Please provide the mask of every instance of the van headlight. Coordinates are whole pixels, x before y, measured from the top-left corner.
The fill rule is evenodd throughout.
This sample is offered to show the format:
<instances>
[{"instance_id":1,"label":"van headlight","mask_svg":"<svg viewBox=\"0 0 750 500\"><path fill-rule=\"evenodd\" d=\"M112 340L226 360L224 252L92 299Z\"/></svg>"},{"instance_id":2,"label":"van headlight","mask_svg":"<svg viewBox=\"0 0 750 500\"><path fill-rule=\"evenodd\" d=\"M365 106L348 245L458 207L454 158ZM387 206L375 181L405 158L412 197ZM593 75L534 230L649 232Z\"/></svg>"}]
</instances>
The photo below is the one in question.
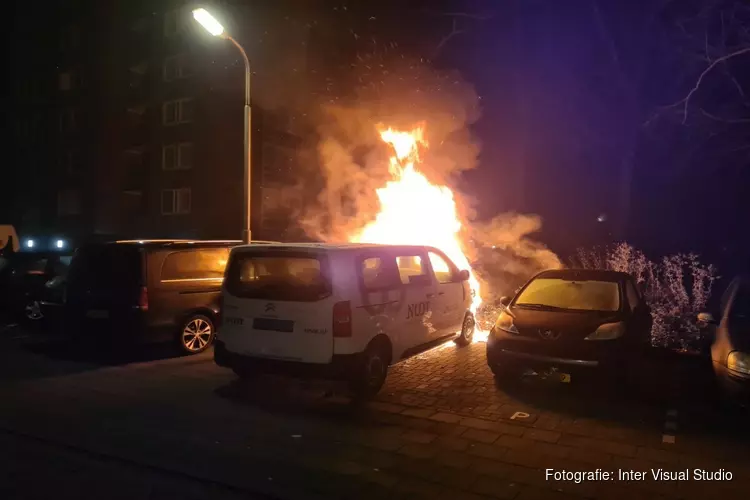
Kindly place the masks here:
<instances>
[{"instance_id":1,"label":"van headlight","mask_svg":"<svg viewBox=\"0 0 750 500\"><path fill-rule=\"evenodd\" d=\"M498 317L495 324L495 328L502 330L509 333L516 334L520 334L513 322L513 317L509 314L503 310Z\"/></svg>"},{"instance_id":2,"label":"van headlight","mask_svg":"<svg viewBox=\"0 0 750 500\"><path fill-rule=\"evenodd\" d=\"M731 370L746 374L750 374L750 354L738 351L733 351L728 355L727 362L727 367Z\"/></svg>"},{"instance_id":3,"label":"van headlight","mask_svg":"<svg viewBox=\"0 0 750 500\"><path fill-rule=\"evenodd\" d=\"M613 340L622 337L625 332L625 324L622 322L617 322L615 323L606 323L599 326L595 332L585 337L585 340Z\"/></svg>"}]
</instances>

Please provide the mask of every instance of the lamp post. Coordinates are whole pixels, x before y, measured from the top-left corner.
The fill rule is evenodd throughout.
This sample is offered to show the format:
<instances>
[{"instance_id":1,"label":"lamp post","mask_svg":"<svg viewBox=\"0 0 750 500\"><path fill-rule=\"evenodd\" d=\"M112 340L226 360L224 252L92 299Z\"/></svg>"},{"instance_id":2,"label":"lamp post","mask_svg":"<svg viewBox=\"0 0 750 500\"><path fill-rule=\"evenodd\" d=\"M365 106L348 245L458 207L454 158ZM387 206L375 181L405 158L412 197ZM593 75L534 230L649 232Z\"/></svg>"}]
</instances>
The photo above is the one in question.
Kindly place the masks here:
<instances>
[{"instance_id":1,"label":"lamp post","mask_svg":"<svg viewBox=\"0 0 750 500\"><path fill-rule=\"evenodd\" d=\"M192 10L193 17L204 29L213 36L229 40L241 52L245 67L245 91L244 116L244 199L242 241L249 244L251 240L251 137L251 104L250 100L251 90L251 74L249 61L245 51L240 44L225 31L221 23L206 10L202 8Z\"/></svg>"}]
</instances>

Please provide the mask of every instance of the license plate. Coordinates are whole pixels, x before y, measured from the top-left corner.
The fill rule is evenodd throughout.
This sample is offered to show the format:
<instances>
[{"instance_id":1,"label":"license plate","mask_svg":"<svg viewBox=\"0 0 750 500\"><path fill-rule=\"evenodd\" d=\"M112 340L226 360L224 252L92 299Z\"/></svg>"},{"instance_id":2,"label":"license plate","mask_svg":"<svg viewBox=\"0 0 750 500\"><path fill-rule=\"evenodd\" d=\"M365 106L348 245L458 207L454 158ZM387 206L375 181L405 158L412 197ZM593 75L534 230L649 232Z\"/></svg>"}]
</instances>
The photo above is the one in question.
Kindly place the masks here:
<instances>
[{"instance_id":1,"label":"license plate","mask_svg":"<svg viewBox=\"0 0 750 500\"><path fill-rule=\"evenodd\" d=\"M560 372L559 377L560 382L565 383L570 383L571 381L571 375L566 373L561 373Z\"/></svg>"},{"instance_id":2,"label":"license plate","mask_svg":"<svg viewBox=\"0 0 750 500\"><path fill-rule=\"evenodd\" d=\"M253 328L257 330L276 331L290 333L294 331L294 322L290 320L282 320L266 318L255 318L253 322Z\"/></svg>"},{"instance_id":3,"label":"license plate","mask_svg":"<svg viewBox=\"0 0 750 500\"><path fill-rule=\"evenodd\" d=\"M86 313L86 317L94 319L101 319L108 318L109 316L109 312L105 310L88 310Z\"/></svg>"}]
</instances>

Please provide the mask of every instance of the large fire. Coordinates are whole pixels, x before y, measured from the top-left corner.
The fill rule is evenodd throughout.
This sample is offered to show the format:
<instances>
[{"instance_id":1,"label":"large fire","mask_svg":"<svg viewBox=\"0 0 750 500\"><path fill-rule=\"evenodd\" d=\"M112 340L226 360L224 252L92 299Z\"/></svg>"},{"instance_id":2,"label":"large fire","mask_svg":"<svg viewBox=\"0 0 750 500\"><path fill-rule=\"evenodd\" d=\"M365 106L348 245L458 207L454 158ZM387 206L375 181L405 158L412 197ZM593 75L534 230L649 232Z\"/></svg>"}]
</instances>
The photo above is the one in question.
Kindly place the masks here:
<instances>
[{"instance_id":1,"label":"large fire","mask_svg":"<svg viewBox=\"0 0 750 500\"><path fill-rule=\"evenodd\" d=\"M461 269L469 270L471 287L475 295L472 307L474 312L481 303L480 285L463 251L460 236L461 223L459 219L453 194L449 187L431 184L416 168L420 161L419 150L428 146L422 126L409 131L400 131L389 128L380 130L381 139L392 146L394 152L389 161L389 171L393 179L377 191L381 209L375 219L350 239L354 242L432 246L441 250ZM482 334L477 331L474 338L481 340Z\"/></svg>"}]
</instances>

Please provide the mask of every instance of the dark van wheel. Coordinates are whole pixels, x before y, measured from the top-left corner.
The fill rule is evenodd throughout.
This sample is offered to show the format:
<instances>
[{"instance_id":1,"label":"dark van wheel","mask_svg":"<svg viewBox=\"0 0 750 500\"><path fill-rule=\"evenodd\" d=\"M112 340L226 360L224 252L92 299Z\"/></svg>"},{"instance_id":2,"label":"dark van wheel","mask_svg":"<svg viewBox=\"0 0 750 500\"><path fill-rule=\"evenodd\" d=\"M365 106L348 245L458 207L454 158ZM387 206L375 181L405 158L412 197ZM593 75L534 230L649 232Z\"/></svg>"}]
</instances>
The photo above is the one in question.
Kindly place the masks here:
<instances>
[{"instance_id":1,"label":"dark van wheel","mask_svg":"<svg viewBox=\"0 0 750 500\"><path fill-rule=\"evenodd\" d=\"M40 320L44 318L39 301L35 300L29 300L24 308L24 315L26 320L35 322Z\"/></svg>"},{"instance_id":2,"label":"dark van wheel","mask_svg":"<svg viewBox=\"0 0 750 500\"><path fill-rule=\"evenodd\" d=\"M207 316L195 314L189 317L183 324L178 335L177 342L179 348L183 353L190 354L197 354L207 349L212 343L215 337L215 331L213 322Z\"/></svg>"},{"instance_id":3,"label":"dark van wheel","mask_svg":"<svg viewBox=\"0 0 750 500\"><path fill-rule=\"evenodd\" d=\"M464 319L460 335L453 341L459 346L464 346L468 345L472 343L475 330L475 320L472 314L467 313Z\"/></svg>"},{"instance_id":4,"label":"dark van wheel","mask_svg":"<svg viewBox=\"0 0 750 500\"><path fill-rule=\"evenodd\" d=\"M353 394L356 399L368 399L374 397L382 387L386 378L390 361L390 354L389 349L386 343L375 342L370 344L362 354L362 359L356 368L350 383L350 388Z\"/></svg>"}]
</instances>

